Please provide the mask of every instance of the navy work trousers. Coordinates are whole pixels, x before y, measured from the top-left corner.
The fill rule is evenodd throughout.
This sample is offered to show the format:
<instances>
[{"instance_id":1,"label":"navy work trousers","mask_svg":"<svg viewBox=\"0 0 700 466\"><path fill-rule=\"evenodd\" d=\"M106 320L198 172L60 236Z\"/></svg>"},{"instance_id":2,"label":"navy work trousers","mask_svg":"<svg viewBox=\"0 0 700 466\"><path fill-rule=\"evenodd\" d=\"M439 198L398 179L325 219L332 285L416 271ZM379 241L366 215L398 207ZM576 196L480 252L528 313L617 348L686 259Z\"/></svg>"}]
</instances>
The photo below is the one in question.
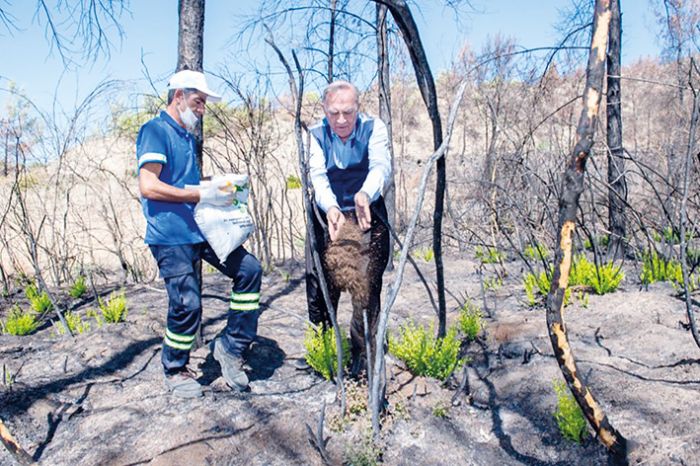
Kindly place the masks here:
<instances>
[{"instance_id":1,"label":"navy work trousers","mask_svg":"<svg viewBox=\"0 0 700 466\"><path fill-rule=\"evenodd\" d=\"M223 347L228 353L240 356L257 335L262 268L256 257L240 246L229 255L224 263L220 262L207 242L195 244L183 245L149 245L150 249L158 264L160 275L164 280L168 296L167 326L163 345L162 362L166 373L175 372L185 367L189 361L189 353L195 342L196 334L202 319L201 286L197 272L199 261L204 260L233 280L231 298L228 313L227 325L221 336Z\"/></svg>"}]
</instances>

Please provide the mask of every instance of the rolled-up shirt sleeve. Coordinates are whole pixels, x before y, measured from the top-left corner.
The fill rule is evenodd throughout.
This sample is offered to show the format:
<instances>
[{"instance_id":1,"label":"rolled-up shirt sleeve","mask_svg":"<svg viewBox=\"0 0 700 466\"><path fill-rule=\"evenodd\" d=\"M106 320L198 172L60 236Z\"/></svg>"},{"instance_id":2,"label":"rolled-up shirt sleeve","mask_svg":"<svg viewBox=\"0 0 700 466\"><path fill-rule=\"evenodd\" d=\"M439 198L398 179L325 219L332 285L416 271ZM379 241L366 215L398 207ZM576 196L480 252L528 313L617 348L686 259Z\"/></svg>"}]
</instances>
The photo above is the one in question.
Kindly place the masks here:
<instances>
[{"instance_id":1,"label":"rolled-up shirt sleeve","mask_svg":"<svg viewBox=\"0 0 700 466\"><path fill-rule=\"evenodd\" d=\"M167 138L160 126L151 121L143 125L140 130L138 135L136 144L137 150L137 161L139 170L145 163L158 163L163 165L167 163L167 149L166 144Z\"/></svg>"},{"instance_id":2,"label":"rolled-up shirt sleeve","mask_svg":"<svg viewBox=\"0 0 700 466\"><path fill-rule=\"evenodd\" d=\"M311 181L314 189L316 203L326 214L331 207L339 207L336 197L331 188L327 174L326 161L323 151L316 138L310 136L310 148L309 169Z\"/></svg>"},{"instance_id":3,"label":"rolled-up shirt sleeve","mask_svg":"<svg viewBox=\"0 0 700 466\"><path fill-rule=\"evenodd\" d=\"M369 197L371 202L375 201L382 195L391 175L391 158L388 141L388 133L385 123L379 119L375 119L373 130L368 143L369 172L361 188Z\"/></svg>"}]
</instances>

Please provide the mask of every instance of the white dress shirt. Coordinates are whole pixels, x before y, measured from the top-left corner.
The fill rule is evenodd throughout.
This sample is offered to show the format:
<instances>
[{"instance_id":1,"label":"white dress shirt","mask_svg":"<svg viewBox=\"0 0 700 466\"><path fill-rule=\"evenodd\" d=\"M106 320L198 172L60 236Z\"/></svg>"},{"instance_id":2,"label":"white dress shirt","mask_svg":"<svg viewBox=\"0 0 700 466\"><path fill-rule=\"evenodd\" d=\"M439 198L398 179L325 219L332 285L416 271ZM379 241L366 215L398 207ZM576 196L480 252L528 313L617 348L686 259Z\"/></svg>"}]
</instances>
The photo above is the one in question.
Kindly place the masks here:
<instances>
[{"instance_id":1,"label":"white dress shirt","mask_svg":"<svg viewBox=\"0 0 700 466\"><path fill-rule=\"evenodd\" d=\"M335 166L341 169L346 168L351 161L353 152L350 148L355 135L356 129L344 143L332 130L332 153L326 166L326 158L321 147L316 139L311 135L310 140L310 151L309 166L311 182L315 192L315 199L317 204L325 213L332 207L339 207L336 197L331 188L327 173L328 168ZM369 171L360 190L368 195L370 202L374 202L382 195L391 175L391 158L388 143L388 134L386 126L380 119L374 118L373 129L368 142ZM359 118L365 120L369 118L363 114L359 114Z\"/></svg>"}]
</instances>

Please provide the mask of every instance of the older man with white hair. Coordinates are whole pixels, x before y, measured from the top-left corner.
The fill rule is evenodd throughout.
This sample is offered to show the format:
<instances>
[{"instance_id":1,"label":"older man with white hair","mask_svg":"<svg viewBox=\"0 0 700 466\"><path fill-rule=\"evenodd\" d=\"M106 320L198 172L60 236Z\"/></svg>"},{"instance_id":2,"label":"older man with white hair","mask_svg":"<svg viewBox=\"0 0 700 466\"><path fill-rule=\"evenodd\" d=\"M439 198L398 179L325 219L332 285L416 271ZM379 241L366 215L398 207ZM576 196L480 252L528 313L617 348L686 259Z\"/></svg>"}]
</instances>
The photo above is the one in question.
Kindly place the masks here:
<instances>
[{"instance_id":1,"label":"older man with white hair","mask_svg":"<svg viewBox=\"0 0 700 466\"><path fill-rule=\"evenodd\" d=\"M346 81L334 81L326 87L323 93L323 107L325 118L311 128L309 168L317 205L320 211L321 222L314 216L314 228L318 251L322 257L329 243L336 240L341 226L347 221L356 221L363 232L363 242L367 254L371 255L368 271L370 285L367 310L372 349L380 305L380 297L382 286L382 275L389 259L389 233L386 225L387 213L382 195L391 175L391 164L386 125L380 120L359 112L359 92L354 85ZM328 311L319 287L318 273L313 264L309 242L307 237L306 260L306 285L309 317L313 323L328 326L330 322ZM356 376L367 367L363 315L355 308L351 324L352 361L351 374ZM323 272L327 282L333 307L337 308L340 292L333 283L324 264ZM327 223L327 234L322 223Z\"/></svg>"}]
</instances>

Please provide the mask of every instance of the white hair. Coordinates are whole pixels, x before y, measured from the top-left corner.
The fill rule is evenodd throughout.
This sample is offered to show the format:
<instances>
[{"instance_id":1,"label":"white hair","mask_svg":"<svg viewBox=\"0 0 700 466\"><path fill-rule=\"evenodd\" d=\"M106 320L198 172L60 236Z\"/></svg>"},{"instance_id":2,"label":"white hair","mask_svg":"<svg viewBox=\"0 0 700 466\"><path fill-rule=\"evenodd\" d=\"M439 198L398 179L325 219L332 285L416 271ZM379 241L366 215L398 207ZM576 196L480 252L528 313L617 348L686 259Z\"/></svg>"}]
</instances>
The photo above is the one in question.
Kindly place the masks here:
<instances>
[{"instance_id":1,"label":"white hair","mask_svg":"<svg viewBox=\"0 0 700 466\"><path fill-rule=\"evenodd\" d=\"M338 80L332 82L324 89L322 97L322 102L325 107L326 101L328 96L333 94L340 90L352 90L355 95L355 102L359 107L359 91L355 85L347 81L342 80Z\"/></svg>"}]
</instances>

